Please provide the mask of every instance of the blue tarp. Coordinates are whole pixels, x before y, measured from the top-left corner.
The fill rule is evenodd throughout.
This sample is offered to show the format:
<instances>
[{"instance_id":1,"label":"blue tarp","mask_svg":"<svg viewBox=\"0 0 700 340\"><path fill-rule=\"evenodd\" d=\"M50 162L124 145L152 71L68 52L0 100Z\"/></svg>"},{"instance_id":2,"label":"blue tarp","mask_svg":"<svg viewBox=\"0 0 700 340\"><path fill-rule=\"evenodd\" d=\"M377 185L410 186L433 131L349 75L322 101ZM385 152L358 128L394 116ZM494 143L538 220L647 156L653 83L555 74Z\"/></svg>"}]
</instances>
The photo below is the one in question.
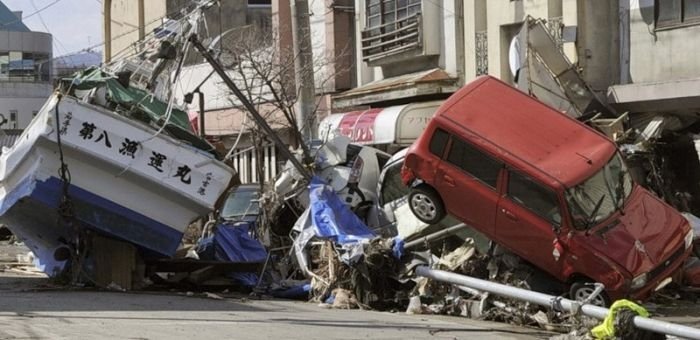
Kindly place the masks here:
<instances>
[{"instance_id":1,"label":"blue tarp","mask_svg":"<svg viewBox=\"0 0 700 340\"><path fill-rule=\"evenodd\" d=\"M215 258L220 261L239 262L256 263L265 261L267 257L267 251L260 242L249 235L249 225L237 226L231 226L222 224L217 227L214 237L214 242Z\"/></svg>"},{"instance_id":2,"label":"blue tarp","mask_svg":"<svg viewBox=\"0 0 700 340\"><path fill-rule=\"evenodd\" d=\"M332 187L326 184L318 177L313 177L310 186L310 209L312 221L315 231L316 237L326 238L330 239L340 244L352 243L367 239L371 239L375 237L374 233L363 223L337 195L334 191Z\"/></svg>"},{"instance_id":3,"label":"blue tarp","mask_svg":"<svg viewBox=\"0 0 700 340\"><path fill-rule=\"evenodd\" d=\"M249 224L234 226L223 224L219 224L214 235L201 240L197 247L197 251L198 255L201 260L210 261L214 260L219 261L245 263L255 263L264 262L267 257L267 251L260 242L249 235Z\"/></svg>"}]
</instances>

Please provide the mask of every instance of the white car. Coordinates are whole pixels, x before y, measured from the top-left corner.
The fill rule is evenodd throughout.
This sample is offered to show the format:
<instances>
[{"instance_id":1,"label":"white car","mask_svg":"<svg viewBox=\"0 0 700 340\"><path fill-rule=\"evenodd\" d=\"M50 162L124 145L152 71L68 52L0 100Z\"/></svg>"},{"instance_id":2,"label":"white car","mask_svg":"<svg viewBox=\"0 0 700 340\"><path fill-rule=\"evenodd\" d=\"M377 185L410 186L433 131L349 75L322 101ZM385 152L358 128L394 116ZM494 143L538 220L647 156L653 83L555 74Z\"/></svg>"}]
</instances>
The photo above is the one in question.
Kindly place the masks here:
<instances>
[{"instance_id":1,"label":"white car","mask_svg":"<svg viewBox=\"0 0 700 340\"><path fill-rule=\"evenodd\" d=\"M460 223L461 222L449 215L435 225L429 225L421 221L411 212L408 201L409 188L402 183L400 172L407 149L403 149L392 156L382 170L379 176L376 189L377 203L371 210L367 218L368 226L386 236L399 236L407 241L419 238ZM463 239L470 238L474 239L477 249L485 253L489 246L489 239L469 227L453 233L458 237Z\"/></svg>"}]
</instances>

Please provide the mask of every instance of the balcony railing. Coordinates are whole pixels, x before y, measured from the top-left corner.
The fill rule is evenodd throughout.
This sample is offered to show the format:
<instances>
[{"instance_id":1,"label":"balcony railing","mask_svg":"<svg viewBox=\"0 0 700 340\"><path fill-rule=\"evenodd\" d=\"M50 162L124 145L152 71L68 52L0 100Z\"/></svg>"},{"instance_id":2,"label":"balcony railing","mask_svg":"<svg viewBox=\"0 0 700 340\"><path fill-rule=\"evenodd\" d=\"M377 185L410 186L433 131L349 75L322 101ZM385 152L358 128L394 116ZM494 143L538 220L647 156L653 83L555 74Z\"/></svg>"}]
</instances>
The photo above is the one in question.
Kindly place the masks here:
<instances>
[{"instance_id":1,"label":"balcony railing","mask_svg":"<svg viewBox=\"0 0 700 340\"><path fill-rule=\"evenodd\" d=\"M563 30L564 26L562 17L552 17L547 20L547 28L549 33L554 40L559 49L563 51Z\"/></svg>"},{"instance_id":2,"label":"balcony railing","mask_svg":"<svg viewBox=\"0 0 700 340\"><path fill-rule=\"evenodd\" d=\"M362 45L363 61L367 62L422 46L422 35L421 16L419 12L414 15L389 23L365 29L362 33Z\"/></svg>"},{"instance_id":3,"label":"balcony railing","mask_svg":"<svg viewBox=\"0 0 700 340\"><path fill-rule=\"evenodd\" d=\"M475 49L476 71L476 76L488 74L488 36L487 31L480 31L475 33Z\"/></svg>"}]
</instances>

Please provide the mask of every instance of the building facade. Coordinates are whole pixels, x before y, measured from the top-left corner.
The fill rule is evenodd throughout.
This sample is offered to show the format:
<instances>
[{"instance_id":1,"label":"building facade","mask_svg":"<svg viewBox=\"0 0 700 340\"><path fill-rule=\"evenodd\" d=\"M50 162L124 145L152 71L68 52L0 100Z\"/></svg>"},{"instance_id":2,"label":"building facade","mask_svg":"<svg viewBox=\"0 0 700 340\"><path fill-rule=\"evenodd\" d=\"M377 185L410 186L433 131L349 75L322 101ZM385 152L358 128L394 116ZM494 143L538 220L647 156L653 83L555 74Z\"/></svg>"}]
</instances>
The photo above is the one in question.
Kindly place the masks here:
<instances>
[{"instance_id":1,"label":"building facade","mask_svg":"<svg viewBox=\"0 0 700 340\"><path fill-rule=\"evenodd\" d=\"M600 95L604 95L610 85L619 82L619 45L617 40L619 27L617 0L608 1L562 0L500 0L496 1L478 0L464 0L465 44L465 73L468 80L487 73L513 84L514 76L510 66L510 49L513 39L517 36L528 17L544 21L549 32L570 62L576 66L586 82Z\"/></svg>"},{"instance_id":2,"label":"building facade","mask_svg":"<svg viewBox=\"0 0 700 340\"><path fill-rule=\"evenodd\" d=\"M463 0L434 1L430 0L354 0L353 63L352 69L355 88L332 95L332 114L319 123L319 135L324 139L338 134L348 136L356 143L372 145L390 152L410 144L416 133L421 131L441 101L456 91L464 82L464 45Z\"/></svg>"},{"instance_id":3,"label":"building facade","mask_svg":"<svg viewBox=\"0 0 700 340\"><path fill-rule=\"evenodd\" d=\"M620 84L610 87L609 100L613 106L625 111L671 114L697 118L700 111L700 60L696 54L700 46L696 43L700 28L700 1L686 0L619 0L620 26L619 38L620 44Z\"/></svg>"},{"instance_id":4,"label":"building facade","mask_svg":"<svg viewBox=\"0 0 700 340\"><path fill-rule=\"evenodd\" d=\"M0 115L0 119L5 123L0 126L3 129L23 129L27 127L36 113L40 110L46 100L50 96L52 89L51 76L52 36L47 33L30 31L22 22L22 13L11 11L0 1Z\"/></svg>"},{"instance_id":5,"label":"building facade","mask_svg":"<svg viewBox=\"0 0 700 340\"><path fill-rule=\"evenodd\" d=\"M169 18L179 18L185 9L194 4L192 0L103 0L103 16L104 60L108 61L115 57L126 54L136 48L135 42L144 38L147 34L163 24ZM205 12L207 29L210 36L217 36L230 29L254 24L259 25L270 25L270 0L228 0L220 2L222 7L215 5Z\"/></svg>"}]
</instances>

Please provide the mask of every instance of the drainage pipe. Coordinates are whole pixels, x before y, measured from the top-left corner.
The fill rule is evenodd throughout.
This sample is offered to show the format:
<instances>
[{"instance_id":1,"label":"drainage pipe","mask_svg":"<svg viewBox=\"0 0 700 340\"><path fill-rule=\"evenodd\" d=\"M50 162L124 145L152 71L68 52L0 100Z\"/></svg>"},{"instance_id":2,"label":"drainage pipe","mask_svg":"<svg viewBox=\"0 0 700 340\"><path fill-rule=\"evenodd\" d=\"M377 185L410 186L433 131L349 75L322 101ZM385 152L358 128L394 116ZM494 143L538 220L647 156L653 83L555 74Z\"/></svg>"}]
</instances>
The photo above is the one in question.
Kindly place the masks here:
<instances>
[{"instance_id":1,"label":"drainage pipe","mask_svg":"<svg viewBox=\"0 0 700 340\"><path fill-rule=\"evenodd\" d=\"M579 308L581 313L587 316L603 320L609 312L609 309L587 304L581 305L576 301L518 288L502 284L444 271L431 269L426 266L418 266L416 269L416 275L443 282L467 287L514 299L521 300L551 308L558 311L565 312L574 311ZM689 339L700 339L700 329L690 327L657 320L636 316L633 321L635 326L641 329Z\"/></svg>"}]
</instances>

